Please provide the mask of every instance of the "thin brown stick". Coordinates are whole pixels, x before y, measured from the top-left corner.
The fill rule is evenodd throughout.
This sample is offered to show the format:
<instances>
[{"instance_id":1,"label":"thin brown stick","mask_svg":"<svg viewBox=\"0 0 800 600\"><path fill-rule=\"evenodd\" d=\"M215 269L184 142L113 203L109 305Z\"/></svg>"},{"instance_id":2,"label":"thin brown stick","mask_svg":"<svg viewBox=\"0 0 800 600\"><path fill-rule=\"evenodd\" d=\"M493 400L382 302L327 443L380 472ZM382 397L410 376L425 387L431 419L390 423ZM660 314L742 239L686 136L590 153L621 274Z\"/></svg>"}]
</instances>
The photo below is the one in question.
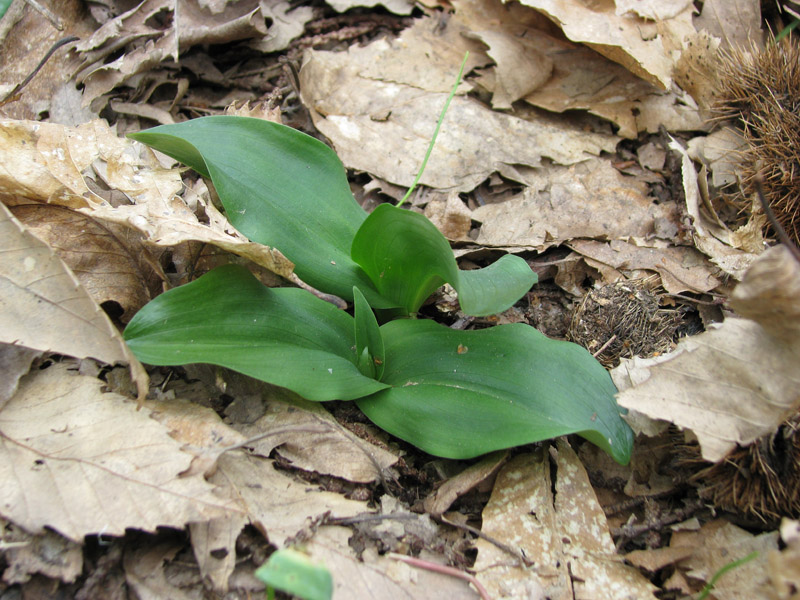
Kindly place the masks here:
<instances>
[{"instance_id":1,"label":"thin brown stick","mask_svg":"<svg viewBox=\"0 0 800 600\"><path fill-rule=\"evenodd\" d=\"M35 76L39 72L54 53L61 47L69 43L80 40L75 36L69 36L56 41L51 47L32 72L20 83L15 86L0 102L0 106L17 101L21 91Z\"/></svg>"}]
</instances>

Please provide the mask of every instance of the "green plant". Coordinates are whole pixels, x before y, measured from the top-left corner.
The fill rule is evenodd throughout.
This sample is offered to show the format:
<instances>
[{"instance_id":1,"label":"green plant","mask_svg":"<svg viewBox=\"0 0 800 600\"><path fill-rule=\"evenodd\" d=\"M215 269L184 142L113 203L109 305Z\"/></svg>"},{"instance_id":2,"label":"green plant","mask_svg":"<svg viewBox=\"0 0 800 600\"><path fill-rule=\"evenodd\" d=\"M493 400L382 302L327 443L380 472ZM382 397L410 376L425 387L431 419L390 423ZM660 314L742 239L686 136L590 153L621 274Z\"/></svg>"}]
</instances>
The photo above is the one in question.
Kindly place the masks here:
<instances>
[{"instance_id":1,"label":"green plant","mask_svg":"<svg viewBox=\"0 0 800 600\"><path fill-rule=\"evenodd\" d=\"M279 590L303 600L330 600L333 592L333 581L330 572L322 565L314 562L305 554L293 549L283 549L275 551L264 564L255 571L255 576L267 585L267 597L273 600L275 590Z\"/></svg>"},{"instance_id":2,"label":"green plant","mask_svg":"<svg viewBox=\"0 0 800 600\"><path fill-rule=\"evenodd\" d=\"M174 157L211 179L232 224L252 240L276 247L295 263L298 275L312 286L354 302L353 316L299 288L266 288L244 267L227 264L190 283L162 294L140 310L125 329L125 339L140 361L160 366L204 362L224 366L291 390L312 401L355 400L362 411L380 427L430 453L449 458L469 458L491 451L577 432L625 464L629 459L633 434L621 417L610 376L583 347L548 338L525 324L503 325L484 330L457 331L431 321L411 318L433 291L447 281L457 290L463 312L479 316L501 312L518 300L537 280L525 261L509 254L488 267L472 271L460 271L447 240L424 216L386 204L367 214L353 199L342 165L335 153L321 142L291 128L258 119L219 116L159 127L130 136ZM380 326L374 311L386 322Z\"/></svg>"}]
</instances>

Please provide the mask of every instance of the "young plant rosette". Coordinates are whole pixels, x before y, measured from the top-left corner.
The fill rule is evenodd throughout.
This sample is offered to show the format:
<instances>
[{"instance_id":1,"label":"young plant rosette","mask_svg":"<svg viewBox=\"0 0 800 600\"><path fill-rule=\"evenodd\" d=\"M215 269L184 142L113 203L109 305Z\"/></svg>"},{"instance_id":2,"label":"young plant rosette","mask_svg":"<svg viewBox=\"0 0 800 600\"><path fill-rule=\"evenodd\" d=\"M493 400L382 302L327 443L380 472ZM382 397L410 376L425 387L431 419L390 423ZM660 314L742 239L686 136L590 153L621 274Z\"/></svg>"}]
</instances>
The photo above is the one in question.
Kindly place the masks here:
<instances>
[{"instance_id":1,"label":"young plant rosette","mask_svg":"<svg viewBox=\"0 0 800 600\"><path fill-rule=\"evenodd\" d=\"M478 317L507 310L538 280L524 260L509 254L484 269L460 271L447 240L426 217L385 203L368 215L352 197L343 166L334 152L318 140L281 124L245 117L217 116L153 128L130 136L177 159L212 181L231 223L251 240L277 248L294 263L297 275L316 289L344 298L353 304L353 316L303 289L264 287L245 267L230 265L217 268L188 284L161 294L137 313L125 330L125 339L140 361L155 365L216 364L289 389L312 401L351 400L379 427L429 453L446 458L465 459L496 450L576 433L597 445L623 465L629 461L633 437L614 398L616 390L607 372L586 350L575 344L550 339L526 324L513 324L472 331L454 330L433 321L413 318L425 299L446 281L457 290L462 311ZM379 325L374 310L383 318L401 316Z\"/></svg>"}]
</instances>

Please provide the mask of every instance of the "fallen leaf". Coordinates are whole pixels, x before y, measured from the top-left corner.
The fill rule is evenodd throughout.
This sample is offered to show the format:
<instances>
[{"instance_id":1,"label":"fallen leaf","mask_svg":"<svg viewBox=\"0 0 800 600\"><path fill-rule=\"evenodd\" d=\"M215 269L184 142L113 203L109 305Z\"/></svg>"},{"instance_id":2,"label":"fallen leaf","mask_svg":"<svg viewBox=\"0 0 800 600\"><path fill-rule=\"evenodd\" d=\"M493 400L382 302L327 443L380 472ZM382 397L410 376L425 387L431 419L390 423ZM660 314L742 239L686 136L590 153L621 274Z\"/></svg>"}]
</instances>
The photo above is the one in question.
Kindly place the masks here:
<instances>
[{"instance_id":1,"label":"fallen leaf","mask_svg":"<svg viewBox=\"0 0 800 600\"><path fill-rule=\"evenodd\" d=\"M499 469L508 459L508 451L499 451L487 455L478 462L465 469L457 475L448 479L425 499L423 504L426 513L438 517L448 510L457 498L465 494L496 474Z\"/></svg>"},{"instance_id":2,"label":"fallen leaf","mask_svg":"<svg viewBox=\"0 0 800 600\"><path fill-rule=\"evenodd\" d=\"M718 220L707 218L700 209L703 203L698 182L697 172L687 151L674 139L669 145L670 149L679 153L682 161L682 176L687 212L692 219L692 224L694 228L693 237L695 246L706 255L725 272L740 280L744 273L756 258L756 254L739 250L731 245L732 233L727 227Z\"/></svg>"},{"instance_id":3,"label":"fallen leaf","mask_svg":"<svg viewBox=\"0 0 800 600\"><path fill-rule=\"evenodd\" d=\"M148 545L126 551L123 560L123 567L127 584L134 592L138 598L147 599L169 598L173 600L189 600L193 597L168 581L164 569L165 563L172 560L181 549L181 545L174 542L165 542L154 546Z\"/></svg>"},{"instance_id":4,"label":"fallen leaf","mask_svg":"<svg viewBox=\"0 0 800 600\"><path fill-rule=\"evenodd\" d=\"M752 265L745 274L742 281L731 294L730 305L741 316L756 321L771 335L791 345L800 338L800 264L785 246L780 245L767 250Z\"/></svg>"},{"instance_id":5,"label":"fallen leaf","mask_svg":"<svg viewBox=\"0 0 800 600\"><path fill-rule=\"evenodd\" d=\"M554 166L540 170L537 174L537 181L528 180L532 185L515 197L500 203L483 205L472 211L472 219L482 223L476 242L481 245L507 248L534 249L540 252L547 248L578 237L585 238L616 239L631 236L644 237L654 234L658 220L677 221L677 212L673 204L656 204L648 197L646 185L633 178L623 176L605 159L592 159L569 167Z\"/></svg>"},{"instance_id":6,"label":"fallen leaf","mask_svg":"<svg viewBox=\"0 0 800 600\"><path fill-rule=\"evenodd\" d=\"M329 526L318 530L305 546L313 560L324 563L334 576L334 597L338 600L361 600L366 597L375 600L454 598L468 600L478 599L478 595L465 580L421 569L416 569L385 556L367 555L359 559L348 542L352 534L349 528Z\"/></svg>"},{"instance_id":7,"label":"fallen leaf","mask_svg":"<svg viewBox=\"0 0 800 600\"><path fill-rule=\"evenodd\" d=\"M452 87L460 58L433 80L436 84L421 88L424 82L399 83L389 75L393 71L379 72L386 56L404 63L404 68L414 73L423 68L410 60L417 54L404 54L405 41L403 37L391 44L381 39L363 48L352 47L345 53L312 51L307 54L300 75L303 98L311 110L316 127L331 139L344 164L395 184L411 186L426 150L447 95L438 89L440 82ZM469 191L494 172L516 164L537 166L545 156L560 164L572 164L615 147L617 137L588 132L577 127L542 121L530 121L490 110L472 99L456 96L450 106L429 162L419 183L433 188ZM415 27L433 27L432 20L420 19ZM469 123L469 128L458 124Z\"/></svg>"},{"instance_id":8,"label":"fallen leaf","mask_svg":"<svg viewBox=\"0 0 800 600\"><path fill-rule=\"evenodd\" d=\"M590 240L575 239L567 243L569 247L585 257L587 264L603 273L604 283L613 283L619 279L635 277L638 270L656 272L660 277L662 286L668 293L677 294L687 291L702 293L708 292L719 286L721 282L714 274L716 270L709 265L707 259L699 252L693 248L684 246L652 247L642 247L620 240L616 240L606 243Z\"/></svg>"},{"instance_id":9,"label":"fallen leaf","mask_svg":"<svg viewBox=\"0 0 800 600\"><path fill-rule=\"evenodd\" d=\"M671 543L671 547L690 547L694 550L693 555L680 564L688 571L687 576L707 583L721 569L732 561L744 558L752 552L759 552L755 558L728 571L714 583L713 595L720 600L738 600L742 598L765 599L770 598L766 592L769 586L766 566L768 552L777 549L778 532L775 531L754 535L726 521L719 520L706 523L699 531L684 535L673 534L674 538Z\"/></svg>"},{"instance_id":10,"label":"fallen leaf","mask_svg":"<svg viewBox=\"0 0 800 600\"><path fill-rule=\"evenodd\" d=\"M10 585L29 581L32 575L39 574L68 583L75 581L83 570L83 550L80 544L69 540L52 531L45 531L38 535L33 536L20 531L28 540L20 545L12 544L18 536L8 533L4 527L3 534L3 541L14 545L4 548L4 558L8 566L3 573L3 581Z\"/></svg>"},{"instance_id":11,"label":"fallen leaf","mask_svg":"<svg viewBox=\"0 0 800 600\"><path fill-rule=\"evenodd\" d=\"M511 555L483 539L477 541L478 556L474 567L478 578L495 597L570 599L574 598L600 600L618 598L617 590L625 590L626 594L641 599L654 598L655 587L636 570L624 564L616 552L603 511L597 500L585 470L575 453L563 439L559 439L555 459L557 473L554 494L550 474L550 458L541 448L533 454L519 455L511 459L498 474L492 495L483 512L483 533L509 546L535 562L533 567L519 566Z\"/></svg>"},{"instance_id":12,"label":"fallen leaf","mask_svg":"<svg viewBox=\"0 0 800 600\"><path fill-rule=\"evenodd\" d=\"M24 378L16 395L0 412L0 510L3 516L35 534L47 527L78 543L91 534L123 535L128 527L151 531L163 526L181 528L186 524L238 511L233 504L215 495L213 486L199 476L183 478L177 476L190 465L192 456L181 450L181 444L170 437L164 427L136 408L136 404L114 393L101 391L103 383L95 378L69 374L65 366L55 365Z\"/></svg>"},{"instance_id":13,"label":"fallen leaf","mask_svg":"<svg viewBox=\"0 0 800 600\"><path fill-rule=\"evenodd\" d=\"M720 39L726 48L739 48L756 43L761 43L763 39L762 25L761 4L759 0L706 0L703 4L699 15L694 17L694 24L698 31L704 29L711 35Z\"/></svg>"},{"instance_id":14,"label":"fallen leaf","mask_svg":"<svg viewBox=\"0 0 800 600\"><path fill-rule=\"evenodd\" d=\"M51 351L81 358L92 357L109 364L128 363L142 401L147 392L148 379L144 368L133 355L109 318L81 285L70 270L47 245L31 234L18 222L4 205L0 202L0 237L4 258L0 266L0 301L5 309L0 312L0 341L43 351Z\"/></svg>"},{"instance_id":15,"label":"fallen leaf","mask_svg":"<svg viewBox=\"0 0 800 600\"><path fill-rule=\"evenodd\" d=\"M445 198L437 197L429 201L424 210L425 215L443 234L449 241L471 241L468 235L472 226L472 213L454 190L447 194Z\"/></svg>"},{"instance_id":16,"label":"fallen leaf","mask_svg":"<svg viewBox=\"0 0 800 600\"><path fill-rule=\"evenodd\" d=\"M668 12L662 12L666 3L628 4L620 7L619 3L606 3L598 6L588 5L580 0L522 0L523 4L541 11L559 25L569 40L584 43L601 54L625 67L636 75L665 89L669 89L671 84L671 73L674 62L672 51L678 49L685 36L695 32L692 22L693 7L691 2L670 3ZM655 10L655 4L660 5L658 11L672 16L655 18L649 13ZM626 7L642 7L645 16L630 13Z\"/></svg>"},{"instance_id":17,"label":"fallen leaf","mask_svg":"<svg viewBox=\"0 0 800 600\"><path fill-rule=\"evenodd\" d=\"M650 359L626 359L610 373L620 393L616 396L620 405L633 411L689 429L698 437L704 459L717 463L738 445L746 446L762 436L771 434L783 421L800 408L800 378L796 375L800 349L796 336L790 344L774 337L753 321L729 317L725 322L699 335L682 338L674 352Z\"/></svg>"},{"instance_id":18,"label":"fallen leaf","mask_svg":"<svg viewBox=\"0 0 800 600\"><path fill-rule=\"evenodd\" d=\"M395 14L406 15L411 14L415 4L409 0L328 0L328 4L338 12L342 13L354 7L373 7L379 5L384 6L390 12Z\"/></svg>"},{"instance_id":19,"label":"fallen leaf","mask_svg":"<svg viewBox=\"0 0 800 600\"><path fill-rule=\"evenodd\" d=\"M767 553L767 569L773 593L772 600L797 600L800 589L800 522L784 518L781 524L780 530L781 538L785 545L782 550L772 549Z\"/></svg>"},{"instance_id":20,"label":"fallen leaf","mask_svg":"<svg viewBox=\"0 0 800 600\"><path fill-rule=\"evenodd\" d=\"M41 352L17 345L5 343L0 343L0 373L3 373L3 377L0 381L0 408L1 410L8 400L16 393L19 380L29 372L31 365L35 359L41 356Z\"/></svg>"},{"instance_id":21,"label":"fallen leaf","mask_svg":"<svg viewBox=\"0 0 800 600\"><path fill-rule=\"evenodd\" d=\"M244 257L294 282L300 283L293 273L293 264L276 249L251 242L240 233L208 202L199 197L197 211L193 210L179 194L183 188L179 169L167 169L161 166L152 152L141 144L120 137L104 121L95 121L73 128L47 123L0 120L0 200L13 204L43 202L82 210L92 218L139 230L147 242L160 246L172 246L188 241L206 242ZM121 194L124 200L112 203L98 195L101 186ZM93 180L92 189L86 184Z\"/></svg>"}]
</instances>

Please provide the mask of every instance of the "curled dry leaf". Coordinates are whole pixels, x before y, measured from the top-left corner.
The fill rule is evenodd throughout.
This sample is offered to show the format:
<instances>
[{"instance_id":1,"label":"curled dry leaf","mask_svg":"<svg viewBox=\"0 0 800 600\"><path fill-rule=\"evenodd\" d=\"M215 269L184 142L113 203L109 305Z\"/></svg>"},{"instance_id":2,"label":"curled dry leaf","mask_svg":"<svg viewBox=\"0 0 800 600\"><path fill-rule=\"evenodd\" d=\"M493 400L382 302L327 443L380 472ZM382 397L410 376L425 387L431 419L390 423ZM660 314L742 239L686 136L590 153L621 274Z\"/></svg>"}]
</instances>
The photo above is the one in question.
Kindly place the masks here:
<instances>
[{"instance_id":1,"label":"curled dry leaf","mask_svg":"<svg viewBox=\"0 0 800 600\"><path fill-rule=\"evenodd\" d=\"M0 514L28 531L36 533L48 527L77 542L91 534L123 535L128 527L154 532L160 526L179 528L190 522L199 522L240 510L234 504L217 496L212 485L199 476L183 478L177 476L190 465L193 456L181 450L181 443L169 437L167 429L136 408L136 404L112 392L102 392L103 383L95 378L69 374L65 365L56 365L25 377L15 397L0 411Z\"/></svg>"},{"instance_id":2,"label":"curled dry leaf","mask_svg":"<svg viewBox=\"0 0 800 600\"><path fill-rule=\"evenodd\" d=\"M680 50L683 39L695 31L692 21L693 6L691 2L680 1L678 11L671 10L668 17L654 17L646 12L642 15L621 10L618 3L606 3L601 6L591 6L580 0L523 0L523 4L541 11L562 27L564 34L573 41L582 42L606 57L622 65L638 76L665 89L669 89L671 84L671 74L674 63L673 50ZM652 2L645 6L640 1L633 5L636 9L652 7Z\"/></svg>"},{"instance_id":3,"label":"curled dry leaf","mask_svg":"<svg viewBox=\"0 0 800 600\"><path fill-rule=\"evenodd\" d=\"M298 282L293 273L293 264L276 249L251 242L232 227L212 205L199 200L201 215L209 224L204 223L179 195L183 187L179 169L165 169L160 165L151 151L140 144L121 138L103 121L94 121L74 128L48 123L4 120L0 125L0 199L11 204L23 202L44 202L81 210L93 218L122 225L140 232L146 242L161 246L170 246L189 241L205 242L244 257L281 276ZM111 202L97 194L104 193L101 188L122 193L124 200ZM92 179L92 190L86 183Z\"/></svg>"},{"instance_id":4,"label":"curled dry leaf","mask_svg":"<svg viewBox=\"0 0 800 600\"><path fill-rule=\"evenodd\" d=\"M43 351L50 351L82 358L91 357L109 364L128 363L141 400L147 395L148 378L143 366L134 356L109 318L78 281L73 273L55 254L52 249L30 233L15 219L7 207L0 202L0 246L4 259L0 265L0 303L4 308L0 313L0 341Z\"/></svg>"}]
</instances>

